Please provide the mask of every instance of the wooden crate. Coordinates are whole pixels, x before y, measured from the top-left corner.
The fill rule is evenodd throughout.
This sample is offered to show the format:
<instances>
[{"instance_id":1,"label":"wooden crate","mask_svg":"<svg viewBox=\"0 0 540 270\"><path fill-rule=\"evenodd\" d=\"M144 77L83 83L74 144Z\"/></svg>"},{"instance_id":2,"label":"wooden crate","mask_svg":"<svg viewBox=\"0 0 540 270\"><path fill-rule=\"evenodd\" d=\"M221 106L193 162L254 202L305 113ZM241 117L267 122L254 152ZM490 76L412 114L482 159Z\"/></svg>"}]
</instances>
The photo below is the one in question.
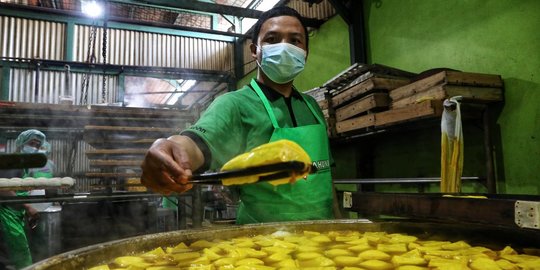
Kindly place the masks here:
<instances>
[{"instance_id":1,"label":"wooden crate","mask_svg":"<svg viewBox=\"0 0 540 270\"><path fill-rule=\"evenodd\" d=\"M345 120L358 115L365 112L376 109L384 109L388 108L390 101L387 93L373 93L342 107L335 110L336 121L340 122L341 121Z\"/></svg>"},{"instance_id":2,"label":"wooden crate","mask_svg":"<svg viewBox=\"0 0 540 270\"><path fill-rule=\"evenodd\" d=\"M375 126L383 126L395 124L402 122L424 118L434 117L438 117L442 115L443 108L442 104L442 100L427 100L422 102L414 104L409 105L405 107L390 110L382 112L376 114L376 119Z\"/></svg>"},{"instance_id":3,"label":"wooden crate","mask_svg":"<svg viewBox=\"0 0 540 270\"><path fill-rule=\"evenodd\" d=\"M357 117L343 121L337 122L336 125L336 132L339 133L343 133L360 129L375 126L376 118L376 114L368 114L366 115Z\"/></svg>"},{"instance_id":4,"label":"wooden crate","mask_svg":"<svg viewBox=\"0 0 540 270\"><path fill-rule=\"evenodd\" d=\"M352 86L340 92L332 97L332 106L339 107L344 105L353 100L361 97L372 92L379 90L386 92L393 89L406 85L410 82L408 79L390 78L373 77L362 82Z\"/></svg>"},{"instance_id":5,"label":"wooden crate","mask_svg":"<svg viewBox=\"0 0 540 270\"><path fill-rule=\"evenodd\" d=\"M450 97L457 96L462 96L464 101L479 103L486 103L499 101L503 101L503 89L501 88L484 87L464 86L460 86L444 84L440 84L426 90L398 100L394 100L391 104L391 108L400 108L426 100L443 100Z\"/></svg>"},{"instance_id":6,"label":"wooden crate","mask_svg":"<svg viewBox=\"0 0 540 270\"><path fill-rule=\"evenodd\" d=\"M442 71L428 77L390 91L390 96L393 102L409 97L421 92L424 92L438 85L450 85L480 88L484 87L492 89L500 89L502 95L503 81L499 75L472 73L453 71ZM461 92L468 92L464 90L461 90Z\"/></svg>"}]
</instances>

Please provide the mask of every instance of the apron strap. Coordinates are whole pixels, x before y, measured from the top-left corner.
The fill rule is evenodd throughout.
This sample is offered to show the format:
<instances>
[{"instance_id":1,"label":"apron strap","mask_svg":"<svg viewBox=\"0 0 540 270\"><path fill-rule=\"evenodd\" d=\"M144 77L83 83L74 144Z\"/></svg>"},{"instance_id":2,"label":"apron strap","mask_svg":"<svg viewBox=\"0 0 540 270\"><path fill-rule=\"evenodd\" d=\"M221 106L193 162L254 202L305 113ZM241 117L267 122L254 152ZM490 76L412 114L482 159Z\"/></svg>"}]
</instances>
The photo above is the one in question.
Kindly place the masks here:
<instances>
[{"instance_id":1,"label":"apron strap","mask_svg":"<svg viewBox=\"0 0 540 270\"><path fill-rule=\"evenodd\" d=\"M255 80L256 79L252 79L250 83L251 86L255 91L263 103L266 110L270 118L274 128L279 128L277 121L273 112L273 110L268 100L260 88ZM308 107L317 120L318 120L319 124L324 124L325 126L325 121L318 115L312 105L300 94L301 97L303 101Z\"/></svg>"},{"instance_id":2,"label":"apron strap","mask_svg":"<svg viewBox=\"0 0 540 270\"><path fill-rule=\"evenodd\" d=\"M250 83L251 86L255 91L263 103L266 110L271 120L272 124L275 129L279 127L276 119L272 109L268 100L256 82L253 78Z\"/></svg>"}]
</instances>

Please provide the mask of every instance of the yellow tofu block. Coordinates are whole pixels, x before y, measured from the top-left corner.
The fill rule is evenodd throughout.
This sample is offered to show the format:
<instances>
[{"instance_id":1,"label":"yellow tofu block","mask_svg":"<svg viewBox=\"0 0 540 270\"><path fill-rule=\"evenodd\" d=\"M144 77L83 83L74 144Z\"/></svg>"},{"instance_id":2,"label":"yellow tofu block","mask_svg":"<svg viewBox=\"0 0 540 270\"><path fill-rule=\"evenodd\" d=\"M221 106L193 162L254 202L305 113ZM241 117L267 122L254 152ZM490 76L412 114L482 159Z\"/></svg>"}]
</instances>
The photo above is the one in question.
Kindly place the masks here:
<instances>
[{"instance_id":1,"label":"yellow tofu block","mask_svg":"<svg viewBox=\"0 0 540 270\"><path fill-rule=\"evenodd\" d=\"M394 243L409 243L414 242L418 240L418 238L414 236L406 235L397 233L395 234L389 234L390 240L389 242Z\"/></svg>"},{"instance_id":2,"label":"yellow tofu block","mask_svg":"<svg viewBox=\"0 0 540 270\"><path fill-rule=\"evenodd\" d=\"M316 252L303 252L301 253L297 253L296 255L296 259L299 260L309 260L324 256L323 254Z\"/></svg>"},{"instance_id":3,"label":"yellow tofu block","mask_svg":"<svg viewBox=\"0 0 540 270\"><path fill-rule=\"evenodd\" d=\"M384 252L377 250L368 250L360 253L358 256L359 257L364 260L375 260L386 261L390 260L391 256L388 254Z\"/></svg>"},{"instance_id":4,"label":"yellow tofu block","mask_svg":"<svg viewBox=\"0 0 540 270\"><path fill-rule=\"evenodd\" d=\"M348 249L355 252L359 253L367 250L371 250L374 248L368 244L360 244L358 245L350 246Z\"/></svg>"},{"instance_id":5,"label":"yellow tofu block","mask_svg":"<svg viewBox=\"0 0 540 270\"><path fill-rule=\"evenodd\" d=\"M451 242L447 241L438 241L431 240L427 241L418 241L419 244L425 247L434 247L439 246L439 247L446 244L451 244Z\"/></svg>"},{"instance_id":6,"label":"yellow tofu block","mask_svg":"<svg viewBox=\"0 0 540 270\"><path fill-rule=\"evenodd\" d=\"M504 270L518 270L519 268L518 266L514 264L507 260L501 259L495 261L500 268Z\"/></svg>"},{"instance_id":7,"label":"yellow tofu block","mask_svg":"<svg viewBox=\"0 0 540 270\"><path fill-rule=\"evenodd\" d=\"M379 244L384 243L388 243L390 240L391 239L384 235L378 235L380 236L374 235L369 235L364 237L368 238L367 239L369 244L373 246L377 246Z\"/></svg>"},{"instance_id":8,"label":"yellow tofu block","mask_svg":"<svg viewBox=\"0 0 540 270\"><path fill-rule=\"evenodd\" d=\"M266 262L264 263L271 264L276 263L282 261L282 260L291 259L291 256L285 253L274 253L267 257L262 260Z\"/></svg>"},{"instance_id":9,"label":"yellow tofu block","mask_svg":"<svg viewBox=\"0 0 540 270\"><path fill-rule=\"evenodd\" d=\"M268 254L283 253L288 254L293 252L294 251L293 249L289 249L280 247L270 246L272 247L264 247L260 249Z\"/></svg>"},{"instance_id":10,"label":"yellow tofu block","mask_svg":"<svg viewBox=\"0 0 540 270\"><path fill-rule=\"evenodd\" d=\"M329 236L323 235L316 235L318 236L314 236L310 238L310 240L318 243L327 243L332 241Z\"/></svg>"},{"instance_id":11,"label":"yellow tofu block","mask_svg":"<svg viewBox=\"0 0 540 270\"><path fill-rule=\"evenodd\" d=\"M497 257L497 253L487 248L478 246L477 246L466 249L460 250L459 249L459 253L462 255L472 256L473 255L483 254L491 258L495 258Z\"/></svg>"},{"instance_id":12,"label":"yellow tofu block","mask_svg":"<svg viewBox=\"0 0 540 270\"><path fill-rule=\"evenodd\" d=\"M146 268L146 270L177 270L180 268L176 266L154 266Z\"/></svg>"},{"instance_id":13,"label":"yellow tofu block","mask_svg":"<svg viewBox=\"0 0 540 270\"><path fill-rule=\"evenodd\" d=\"M263 240L259 240L254 242L257 246L262 247L266 247L273 246L274 244L274 240L265 239Z\"/></svg>"},{"instance_id":14,"label":"yellow tofu block","mask_svg":"<svg viewBox=\"0 0 540 270\"><path fill-rule=\"evenodd\" d=\"M277 268L275 268L270 266L260 265L243 265L233 268L236 270L273 270Z\"/></svg>"},{"instance_id":15,"label":"yellow tofu block","mask_svg":"<svg viewBox=\"0 0 540 270\"><path fill-rule=\"evenodd\" d=\"M356 255L352 252L348 250L344 249L330 249L324 252L324 253L326 257L333 258L339 256L352 256Z\"/></svg>"},{"instance_id":16,"label":"yellow tofu block","mask_svg":"<svg viewBox=\"0 0 540 270\"><path fill-rule=\"evenodd\" d=\"M264 265L264 262L262 260L254 258L246 258L244 259L243 259L236 261L235 266L248 265Z\"/></svg>"},{"instance_id":17,"label":"yellow tofu block","mask_svg":"<svg viewBox=\"0 0 540 270\"><path fill-rule=\"evenodd\" d=\"M400 255L400 256L407 257L421 257L419 258L423 257L422 253L418 250L417 249L413 249L406 253Z\"/></svg>"},{"instance_id":18,"label":"yellow tofu block","mask_svg":"<svg viewBox=\"0 0 540 270\"><path fill-rule=\"evenodd\" d=\"M498 264L495 261L488 258L478 258L473 260L470 262L469 267L474 270L502 270Z\"/></svg>"},{"instance_id":19,"label":"yellow tofu block","mask_svg":"<svg viewBox=\"0 0 540 270\"><path fill-rule=\"evenodd\" d=\"M346 244L353 245L360 245L364 244L368 245L369 243L368 244L368 239L364 237L360 238L358 238L358 239L346 242Z\"/></svg>"},{"instance_id":20,"label":"yellow tofu block","mask_svg":"<svg viewBox=\"0 0 540 270\"><path fill-rule=\"evenodd\" d=\"M516 263L520 263L530 261L540 260L540 257L530 255L522 254L518 254L516 255L501 255L500 257L509 261Z\"/></svg>"},{"instance_id":21,"label":"yellow tofu block","mask_svg":"<svg viewBox=\"0 0 540 270\"><path fill-rule=\"evenodd\" d=\"M297 260L297 262L300 268L303 269L306 267L318 267L335 266L335 262L332 260L328 258L321 256L315 258L307 260Z\"/></svg>"},{"instance_id":22,"label":"yellow tofu block","mask_svg":"<svg viewBox=\"0 0 540 270\"><path fill-rule=\"evenodd\" d=\"M289 258L275 263L270 266L272 266L278 268L298 268L297 262L291 258Z\"/></svg>"},{"instance_id":23,"label":"yellow tofu block","mask_svg":"<svg viewBox=\"0 0 540 270\"><path fill-rule=\"evenodd\" d=\"M518 266L523 268L524 269L532 269L536 270L540 269L540 259L535 259L537 260L524 261L516 264L518 265Z\"/></svg>"},{"instance_id":24,"label":"yellow tofu block","mask_svg":"<svg viewBox=\"0 0 540 270\"><path fill-rule=\"evenodd\" d=\"M444 258L452 258L460 255L459 251L451 250L428 250L423 252L427 255L429 255L436 256Z\"/></svg>"},{"instance_id":25,"label":"yellow tofu block","mask_svg":"<svg viewBox=\"0 0 540 270\"><path fill-rule=\"evenodd\" d=\"M234 266L235 262L239 259L235 258L221 258L213 262L214 265L219 267L222 266L230 265Z\"/></svg>"},{"instance_id":26,"label":"yellow tofu block","mask_svg":"<svg viewBox=\"0 0 540 270\"><path fill-rule=\"evenodd\" d=\"M394 269L399 270L426 270L430 268L424 267L413 265L402 265L404 266L399 266Z\"/></svg>"},{"instance_id":27,"label":"yellow tofu block","mask_svg":"<svg viewBox=\"0 0 540 270\"><path fill-rule=\"evenodd\" d=\"M374 270L378 270L393 269L394 267L392 264L384 261L378 260L368 260L360 263L359 266L360 266L366 269Z\"/></svg>"},{"instance_id":28,"label":"yellow tofu block","mask_svg":"<svg viewBox=\"0 0 540 270\"><path fill-rule=\"evenodd\" d=\"M229 257L239 259L245 258L247 257L247 253L245 249L241 248L234 248L236 249L229 250L226 256L227 257Z\"/></svg>"},{"instance_id":29,"label":"yellow tofu block","mask_svg":"<svg viewBox=\"0 0 540 270\"><path fill-rule=\"evenodd\" d=\"M359 264L362 260L362 259L356 256L337 256L333 258L333 259L336 265L339 266L343 267L344 266L355 266Z\"/></svg>"},{"instance_id":30,"label":"yellow tofu block","mask_svg":"<svg viewBox=\"0 0 540 270\"><path fill-rule=\"evenodd\" d=\"M170 256L176 261L194 260L195 259L201 257L201 254L198 252L188 252L184 253L179 253L171 254Z\"/></svg>"},{"instance_id":31,"label":"yellow tofu block","mask_svg":"<svg viewBox=\"0 0 540 270\"><path fill-rule=\"evenodd\" d=\"M353 235L349 236L336 236L335 241L340 242L351 242L360 239L359 236L360 235Z\"/></svg>"},{"instance_id":32,"label":"yellow tofu block","mask_svg":"<svg viewBox=\"0 0 540 270\"><path fill-rule=\"evenodd\" d=\"M277 247L289 249L296 249L298 245L294 243L290 243L282 240L277 240L274 242L274 246Z\"/></svg>"},{"instance_id":33,"label":"yellow tofu block","mask_svg":"<svg viewBox=\"0 0 540 270\"><path fill-rule=\"evenodd\" d=\"M351 246L351 245L343 243L344 244L337 244L331 245L325 248L330 249L346 249L344 250L349 249L347 248Z\"/></svg>"},{"instance_id":34,"label":"yellow tofu block","mask_svg":"<svg viewBox=\"0 0 540 270\"><path fill-rule=\"evenodd\" d=\"M151 266L151 264L147 263L143 258L134 256L121 256L123 257L119 257L114 260L114 263L120 267L124 267L133 266L141 268L145 268Z\"/></svg>"},{"instance_id":35,"label":"yellow tofu block","mask_svg":"<svg viewBox=\"0 0 540 270\"><path fill-rule=\"evenodd\" d=\"M404 265L416 265L418 266L427 265L427 261L424 258L420 257L409 257L396 255L392 257L391 262L395 265L399 266Z\"/></svg>"},{"instance_id":36,"label":"yellow tofu block","mask_svg":"<svg viewBox=\"0 0 540 270\"><path fill-rule=\"evenodd\" d=\"M222 256L218 254L213 250L209 248L204 248L202 252L204 256L206 256L209 260L213 261L218 259L222 257Z\"/></svg>"},{"instance_id":37,"label":"yellow tofu block","mask_svg":"<svg viewBox=\"0 0 540 270\"><path fill-rule=\"evenodd\" d=\"M254 258L263 258L267 256L268 255L266 252L259 250L258 250L251 248L243 248L244 251L247 257Z\"/></svg>"},{"instance_id":38,"label":"yellow tofu block","mask_svg":"<svg viewBox=\"0 0 540 270\"><path fill-rule=\"evenodd\" d=\"M222 266L217 266L217 269L220 270L228 270L235 269L234 265L224 265Z\"/></svg>"},{"instance_id":39,"label":"yellow tofu block","mask_svg":"<svg viewBox=\"0 0 540 270\"><path fill-rule=\"evenodd\" d=\"M322 253L323 248L319 246L307 246L299 245L296 251L299 253L306 252L315 252Z\"/></svg>"},{"instance_id":40,"label":"yellow tofu block","mask_svg":"<svg viewBox=\"0 0 540 270\"><path fill-rule=\"evenodd\" d=\"M428 267L432 268L443 269L451 270L456 269L456 270L461 269L469 269L466 261L449 259L439 258L434 258L430 260L429 259Z\"/></svg>"},{"instance_id":41,"label":"yellow tofu block","mask_svg":"<svg viewBox=\"0 0 540 270\"><path fill-rule=\"evenodd\" d=\"M165 251L160 247L157 248L142 254L141 257L146 258L144 259L149 259L162 257L166 255Z\"/></svg>"},{"instance_id":42,"label":"yellow tofu block","mask_svg":"<svg viewBox=\"0 0 540 270\"><path fill-rule=\"evenodd\" d=\"M505 248L503 250L499 251L499 254L500 256L505 255L516 255L518 254L513 248L509 246L505 246Z\"/></svg>"},{"instance_id":43,"label":"yellow tofu block","mask_svg":"<svg viewBox=\"0 0 540 270\"><path fill-rule=\"evenodd\" d=\"M285 236L283 240L290 243L299 243L306 240L308 238L301 236Z\"/></svg>"},{"instance_id":44,"label":"yellow tofu block","mask_svg":"<svg viewBox=\"0 0 540 270\"><path fill-rule=\"evenodd\" d=\"M391 244L378 244L376 249L387 253L404 253L408 251L407 247L405 243L395 243Z\"/></svg>"},{"instance_id":45,"label":"yellow tofu block","mask_svg":"<svg viewBox=\"0 0 540 270\"><path fill-rule=\"evenodd\" d=\"M215 243L210 242L206 240L199 240L197 241L192 243L189 247L193 249L200 249L207 248L211 247L215 245Z\"/></svg>"},{"instance_id":46,"label":"yellow tofu block","mask_svg":"<svg viewBox=\"0 0 540 270\"><path fill-rule=\"evenodd\" d=\"M186 270L213 270L215 269L214 265L193 265L186 267ZM170 270L168 269L162 269L165 270ZM177 270L178 270L178 268L174 268ZM148 268L145 270L149 270ZM169 269L172 270L174 269Z\"/></svg>"},{"instance_id":47,"label":"yellow tofu block","mask_svg":"<svg viewBox=\"0 0 540 270\"><path fill-rule=\"evenodd\" d=\"M471 246L467 243L463 241L458 241L453 243L447 244L445 244L441 245L441 248L445 250L458 250L470 248Z\"/></svg>"}]
</instances>

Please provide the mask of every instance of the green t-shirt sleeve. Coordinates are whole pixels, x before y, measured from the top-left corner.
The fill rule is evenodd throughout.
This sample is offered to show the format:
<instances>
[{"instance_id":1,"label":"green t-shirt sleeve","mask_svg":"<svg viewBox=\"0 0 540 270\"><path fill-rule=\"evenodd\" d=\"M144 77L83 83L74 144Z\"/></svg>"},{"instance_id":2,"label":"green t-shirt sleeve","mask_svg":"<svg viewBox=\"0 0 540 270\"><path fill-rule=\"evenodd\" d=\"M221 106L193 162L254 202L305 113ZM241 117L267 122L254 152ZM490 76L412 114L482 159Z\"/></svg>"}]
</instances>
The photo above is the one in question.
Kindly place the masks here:
<instances>
[{"instance_id":1,"label":"green t-shirt sleeve","mask_svg":"<svg viewBox=\"0 0 540 270\"><path fill-rule=\"evenodd\" d=\"M235 156L244 152L245 144L245 138L238 101L232 93L227 93L217 98L200 117L196 124L185 130L184 132L188 131L197 135L206 143L211 153L211 160L209 169L214 170L221 168L223 164Z\"/></svg>"}]
</instances>

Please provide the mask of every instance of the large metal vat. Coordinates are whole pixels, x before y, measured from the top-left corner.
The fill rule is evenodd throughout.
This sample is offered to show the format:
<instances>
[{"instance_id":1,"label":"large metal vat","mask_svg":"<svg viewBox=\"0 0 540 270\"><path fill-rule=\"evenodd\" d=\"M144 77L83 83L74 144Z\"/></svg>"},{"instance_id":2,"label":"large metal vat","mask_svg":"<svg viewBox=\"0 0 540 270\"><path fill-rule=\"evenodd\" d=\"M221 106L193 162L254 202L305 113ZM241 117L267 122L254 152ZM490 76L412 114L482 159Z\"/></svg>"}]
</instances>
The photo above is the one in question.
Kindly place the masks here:
<instances>
[{"instance_id":1,"label":"large metal vat","mask_svg":"<svg viewBox=\"0 0 540 270\"><path fill-rule=\"evenodd\" d=\"M407 220L376 222L371 222L367 220L325 220L319 221L272 223L238 226L227 226L210 229L188 230L177 231L139 236L105 243L86 247L58 255L32 265L25 269L60 269L67 270L74 269L78 270L108 262L117 257L150 250L159 246L173 246L181 242L189 243L201 239L211 240L216 238L225 239L240 236L250 236L261 234L274 233L277 229L291 232L307 230L318 231L345 230L399 232L417 236L423 239L446 240L453 241L464 240L473 245L480 245L497 250L509 245L518 250L522 248L540 248L540 230L507 228L498 226L480 225L460 223L426 223Z\"/></svg>"}]
</instances>

